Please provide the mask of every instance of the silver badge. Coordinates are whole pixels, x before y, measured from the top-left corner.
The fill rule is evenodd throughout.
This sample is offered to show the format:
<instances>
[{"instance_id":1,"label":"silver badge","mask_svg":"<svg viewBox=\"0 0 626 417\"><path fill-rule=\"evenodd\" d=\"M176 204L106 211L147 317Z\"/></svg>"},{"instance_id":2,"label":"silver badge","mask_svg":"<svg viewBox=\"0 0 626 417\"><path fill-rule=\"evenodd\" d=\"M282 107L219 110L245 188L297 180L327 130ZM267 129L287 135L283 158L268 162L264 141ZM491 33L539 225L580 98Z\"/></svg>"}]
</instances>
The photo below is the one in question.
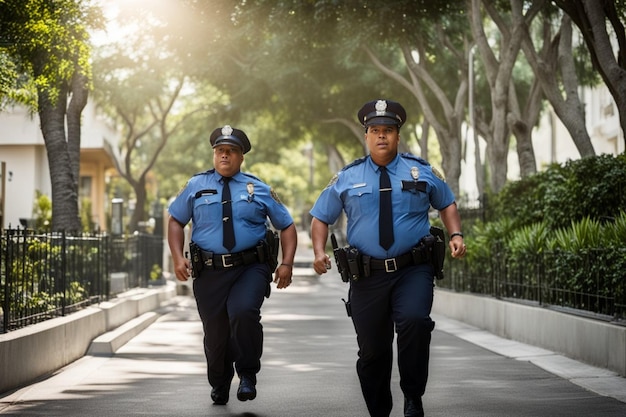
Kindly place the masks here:
<instances>
[{"instance_id":1,"label":"silver badge","mask_svg":"<svg viewBox=\"0 0 626 417\"><path fill-rule=\"evenodd\" d=\"M250 202L254 199L254 185L252 182L248 182L246 188L247 188L248 196L247 200Z\"/></svg>"},{"instance_id":2,"label":"silver badge","mask_svg":"<svg viewBox=\"0 0 626 417\"><path fill-rule=\"evenodd\" d=\"M378 116L381 116L385 114L387 109L387 104L385 100L378 100L376 104L375 103L375 108Z\"/></svg>"},{"instance_id":3,"label":"silver badge","mask_svg":"<svg viewBox=\"0 0 626 417\"><path fill-rule=\"evenodd\" d=\"M221 130L221 134L224 136L229 136L232 134L233 130L233 128L229 125L225 125Z\"/></svg>"},{"instance_id":4,"label":"silver badge","mask_svg":"<svg viewBox=\"0 0 626 417\"><path fill-rule=\"evenodd\" d=\"M419 170L417 167L413 166L410 170L411 176L413 179L413 180L417 181L419 177Z\"/></svg>"}]
</instances>

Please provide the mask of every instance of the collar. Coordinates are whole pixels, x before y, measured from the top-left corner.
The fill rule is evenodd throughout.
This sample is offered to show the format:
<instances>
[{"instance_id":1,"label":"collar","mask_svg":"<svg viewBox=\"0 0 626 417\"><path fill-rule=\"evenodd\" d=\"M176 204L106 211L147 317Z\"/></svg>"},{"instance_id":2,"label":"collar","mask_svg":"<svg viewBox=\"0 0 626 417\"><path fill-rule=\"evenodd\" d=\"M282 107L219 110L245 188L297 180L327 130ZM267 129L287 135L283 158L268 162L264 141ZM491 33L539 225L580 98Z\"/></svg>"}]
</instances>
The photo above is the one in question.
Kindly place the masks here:
<instances>
[{"instance_id":1,"label":"collar","mask_svg":"<svg viewBox=\"0 0 626 417\"><path fill-rule=\"evenodd\" d=\"M396 155L386 166L387 171L392 174L396 173L400 158L398 154L396 154ZM379 168L380 166L375 163L370 156L368 159L368 163L370 164L370 168L375 172L379 172Z\"/></svg>"}]
</instances>

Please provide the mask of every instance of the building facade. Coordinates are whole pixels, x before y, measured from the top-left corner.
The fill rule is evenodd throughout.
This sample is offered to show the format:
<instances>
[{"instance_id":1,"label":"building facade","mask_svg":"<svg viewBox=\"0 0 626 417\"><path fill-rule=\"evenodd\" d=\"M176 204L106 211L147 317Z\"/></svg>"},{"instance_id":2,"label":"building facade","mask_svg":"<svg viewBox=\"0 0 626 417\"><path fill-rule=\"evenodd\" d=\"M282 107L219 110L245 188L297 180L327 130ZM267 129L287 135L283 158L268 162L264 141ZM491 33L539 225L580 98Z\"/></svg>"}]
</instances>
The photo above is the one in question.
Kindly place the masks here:
<instances>
[{"instance_id":1,"label":"building facade","mask_svg":"<svg viewBox=\"0 0 626 417\"><path fill-rule=\"evenodd\" d=\"M31 114L28 109L19 106L0 111L0 160L3 170L0 180L0 229L25 225L25 220L33 217L33 208L36 202L37 191L51 197L51 186L47 153L40 125L38 114ZM110 177L116 174L113 151L118 135L97 112L94 104L88 103L82 114L81 154L79 188L79 204L89 201L91 208L91 222L95 230L107 230L109 226L110 204L107 194L107 184Z\"/></svg>"}]
</instances>

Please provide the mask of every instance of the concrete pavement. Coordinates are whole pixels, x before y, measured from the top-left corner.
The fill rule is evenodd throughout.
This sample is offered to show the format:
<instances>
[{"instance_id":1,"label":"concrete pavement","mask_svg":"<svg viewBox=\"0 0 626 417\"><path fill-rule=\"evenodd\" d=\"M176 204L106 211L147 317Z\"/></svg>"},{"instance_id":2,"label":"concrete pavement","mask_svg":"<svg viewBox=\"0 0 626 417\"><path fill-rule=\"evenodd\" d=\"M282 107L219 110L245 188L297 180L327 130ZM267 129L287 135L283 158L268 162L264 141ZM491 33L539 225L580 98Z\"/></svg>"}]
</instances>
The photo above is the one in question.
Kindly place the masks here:
<instances>
[{"instance_id":1,"label":"concrete pavement","mask_svg":"<svg viewBox=\"0 0 626 417\"><path fill-rule=\"evenodd\" d=\"M351 322L345 315L342 301L346 288L335 273L321 278L311 276L298 278L290 288L280 291L275 289L263 308L265 347L259 379L257 400L239 403L235 396L237 380L233 382L230 402L225 406L216 406L211 403L202 346L202 329L192 296L180 296L161 312L161 317L111 356L86 356L48 378L0 398L0 416L215 416L280 417L307 416L358 417L367 415L355 373L356 343ZM432 343L431 375L424 401L426 414L430 416L626 416L626 380L605 371L561 358L553 353L498 338L443 317L435 317L437 324ZM398 374L394 369L393 390L395 402L393 416L402 416L402 395L398 387ZM577 384L586 379L594 380L598 393ZM623 401L608 396L614 394Z\"/></svg>"}]
</instances>

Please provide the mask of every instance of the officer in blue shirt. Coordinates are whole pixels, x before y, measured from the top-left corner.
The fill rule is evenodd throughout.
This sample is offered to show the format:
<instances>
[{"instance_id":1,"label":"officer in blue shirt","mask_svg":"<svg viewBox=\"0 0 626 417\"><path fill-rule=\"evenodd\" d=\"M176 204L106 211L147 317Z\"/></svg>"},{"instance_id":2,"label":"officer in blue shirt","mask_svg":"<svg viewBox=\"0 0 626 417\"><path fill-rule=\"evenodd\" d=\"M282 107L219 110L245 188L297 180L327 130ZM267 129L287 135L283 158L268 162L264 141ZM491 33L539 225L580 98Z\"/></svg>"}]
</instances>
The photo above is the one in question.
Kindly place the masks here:
<instances>
[{"instance_id":1,"label":"officer in blue shirt","mask_svg":"<svg viewBox=\"0 0 626 417\"><path fill-rule=\"evenodd\" d=\"M192 266L194 274L193 289L204 331L204 347L208 368L208 379L212 389L211 396L214 403L222 405L228 402L231 382L236 370L240 380L237 396L240 401L253 400L256 396L256 376L260 369L263 338L260 311L264 298L269 296L272 273L278 289L283 289L291 284L293 263L297 241L296 229L291 215L270 187L254 176L239 171L245 155L251 148L250 141L244 132L227 125L212 132L210 140L214 150L214 169L193 176L169 207L168 241L177 279L183 281L188 279ZM275 271L271 269L265 241L268 217L275 229L280 230L280 242L282 250L282 262ZM192 221L190 251L192 255L191 263L183 254L184 226Z\"/></svg>"},{"instance_id":2,"label":"officer in blue shirt","mask_svg":"<svg viewBox=\"0 0 626 417\"><path fill-rule=\"evenodd\" d=\"M359 122L364 126L369 155L353 162L342 169L322 192L310 212L313 217L311 228L314 253L314 269L319 274L326 273L330 265L330 258L325 252L329 225L334 224L343 210L347 219L347 240L350 247L358 250L357 262L361 270L359 278L350 280L349 309L357 335L358 347L357 371L365 401L372 417L389 416L393 405L390 387L393 353L394 328L397 333L397 346L401 388L404 394L404 416L423 416L422 398L427 383L430 339L434 324L430 317L432 304L435 272L426 255L414 248L426 247L424 242L432 242L428 213L431 206L437 210L451 238L449 244L452 256L458 258L463 257L466 251L461 230L461 222L452 191L438 172L424 160L410 154L398 154L399 131L406 119L405 109L397 102L381 99L366 103L358 113Z\"/></svg>"}]
</instances>

